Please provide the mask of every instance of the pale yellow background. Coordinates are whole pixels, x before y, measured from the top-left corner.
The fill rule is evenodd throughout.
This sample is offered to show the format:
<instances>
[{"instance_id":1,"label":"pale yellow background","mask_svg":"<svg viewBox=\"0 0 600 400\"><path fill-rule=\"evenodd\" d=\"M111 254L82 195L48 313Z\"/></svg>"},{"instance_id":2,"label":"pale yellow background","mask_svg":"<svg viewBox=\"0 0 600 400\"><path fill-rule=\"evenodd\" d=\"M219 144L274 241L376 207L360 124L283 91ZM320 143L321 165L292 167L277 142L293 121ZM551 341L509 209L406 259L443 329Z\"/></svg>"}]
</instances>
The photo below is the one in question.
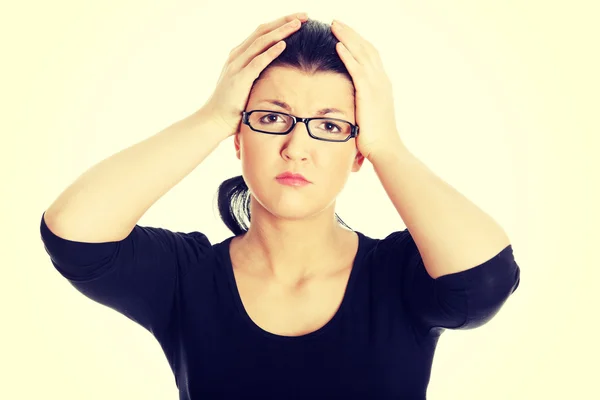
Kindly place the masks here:
<instances>
[{"instance_id":1,"label":"pale yellow background","mask_svg":"<svg viewBox=\"0 0 600 400\"><path fill-rule=\"evenodd\" d=\"M2 176L0 302L1 306L0 399L177 399L176 384L160 347L150 333L123 316L82 296L55 270L43 248L38 227L43 212L58 195L86 169L114 153L150 136L200 107L212 91L228 52L263 22L297 10L328 23L335 17L348 23L378 47L394 86L399 131L410 149L433 170L496 219L509 234L522 274L521 286L492 321L477 330L444 332L437 347L428 394L428 399L600 399L598 384L598 255L599 89L599 11L595 1L402 1L372 0L349 7L345 1L214 1L86 1L62 0L6 2L0 11ZM144 215L139 224L185 231L200 230L216 243L231 235L218 217L213 196L220 182L241 172L231 137ZM353 175L338 200L338 213L352 228L376 238L405 227L367 161L362 171Z\"/></svg>"}]
</instances>

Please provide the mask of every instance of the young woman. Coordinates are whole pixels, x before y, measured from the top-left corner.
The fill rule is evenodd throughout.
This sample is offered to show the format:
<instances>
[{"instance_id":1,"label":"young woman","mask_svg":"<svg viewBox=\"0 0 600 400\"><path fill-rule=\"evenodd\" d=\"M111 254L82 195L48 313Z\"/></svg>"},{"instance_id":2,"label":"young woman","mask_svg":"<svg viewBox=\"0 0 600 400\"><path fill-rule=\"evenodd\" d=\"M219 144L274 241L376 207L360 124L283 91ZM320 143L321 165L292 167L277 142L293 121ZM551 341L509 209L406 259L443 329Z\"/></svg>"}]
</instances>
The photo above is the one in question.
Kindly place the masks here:
<instances>
[{"instance_id":1,"label":"young woman","mask_svg":"<svg viewBox=\"0 0 600 400\"><path fill-rule=\"evenodd\" d=\"M41 238L54 266L80 293L125 315L151 332L161 344L174 374L181 399L220 398L304 399L315 398L398 398L425 399L437 339L445 329L471 329L490 321L520 282L520 272L507 237L495 222L429 171L403 145L395 125L391 89L375 49L348 26L323 24L294 14L260 26L244 42L231 51L212 97L193 115L97 164L66 189L41 217ZM219 187L219 207L223 220L235 235L215 245L199 230L187 233L136 224L147 209L202 162L219 143L232 135L243 175L226 181ZM378 240L344 227L334 211L335 201L351 173L359 171L366 157L371 163L407 227Z\"/></svg>"}]
</instances>

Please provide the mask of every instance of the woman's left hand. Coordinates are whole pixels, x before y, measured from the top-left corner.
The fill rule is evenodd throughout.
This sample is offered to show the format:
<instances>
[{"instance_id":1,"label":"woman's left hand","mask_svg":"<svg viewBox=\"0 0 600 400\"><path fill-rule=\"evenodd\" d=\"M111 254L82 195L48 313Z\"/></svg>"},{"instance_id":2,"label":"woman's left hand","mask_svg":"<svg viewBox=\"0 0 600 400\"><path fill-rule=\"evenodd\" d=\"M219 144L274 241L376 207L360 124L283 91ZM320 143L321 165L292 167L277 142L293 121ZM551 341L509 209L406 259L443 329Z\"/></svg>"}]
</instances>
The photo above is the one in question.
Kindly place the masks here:
<instances>
[{"instance_id":1,"label":"woman's left hand","mask_svg":"<svg viewBox=\"0 0 600 400\"><path fill-rule=\"evenodd\" d=\"M359 151L363 156L371 161L373 157L378 151L402 144L396 124L391 81L385 72L378 52L376 48L347 25L341 24L335 19L331 29L333 33L340 41L336 46L337 51L353 79L355 90L355 111L356 123L360 128L356 143Z\"/></svg>"}]
</instances>

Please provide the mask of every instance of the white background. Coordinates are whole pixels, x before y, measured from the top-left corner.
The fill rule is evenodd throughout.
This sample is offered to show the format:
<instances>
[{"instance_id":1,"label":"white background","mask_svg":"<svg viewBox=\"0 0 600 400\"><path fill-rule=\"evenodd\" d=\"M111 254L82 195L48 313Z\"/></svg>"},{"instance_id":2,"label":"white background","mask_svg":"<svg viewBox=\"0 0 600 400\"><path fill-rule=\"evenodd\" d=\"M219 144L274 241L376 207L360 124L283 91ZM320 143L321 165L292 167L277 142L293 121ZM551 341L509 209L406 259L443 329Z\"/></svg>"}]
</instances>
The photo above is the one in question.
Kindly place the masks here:
<instances>
[{"instance_id":1,"label":"white background","mask_svg":"<svg viewBox=\"0 0 600 400\"><path fill-rule=\"evenodd\" d=\"M53 200L86 169L115 153L150 136L199 108L211 93L227 55L261 23L301 10L328 24L335 17L349 24L378 48L393 84L399 131L408 148L440 176L496 219L508 233L521 271L521 286L491 322L472 331L446 331L438 342L427 399L551 399L598 397L597 379L599 350L594 329L598 324L598 234L591 229L598 224L598 116L600 107L597 2L487 1L372 1L352 4L340 0L291 2L271 1L86 1L58 0L53 2L25 1L2 5L0 29L2 56L0 83L2 206L0 305L2 309L0 399L177 399L176 384L159 344L148 332L125 317L82 296L53 267L39 237L40 217ZM242 172L230 137L185 179L153 205L138 223L178 231L203 231L214 244L232 235L218 217L214 196L219 183ZM337 213L352 228L376 238L405 227L366 159L362 170L351 176L337 203Z\"/></svg>"}]
</instances>

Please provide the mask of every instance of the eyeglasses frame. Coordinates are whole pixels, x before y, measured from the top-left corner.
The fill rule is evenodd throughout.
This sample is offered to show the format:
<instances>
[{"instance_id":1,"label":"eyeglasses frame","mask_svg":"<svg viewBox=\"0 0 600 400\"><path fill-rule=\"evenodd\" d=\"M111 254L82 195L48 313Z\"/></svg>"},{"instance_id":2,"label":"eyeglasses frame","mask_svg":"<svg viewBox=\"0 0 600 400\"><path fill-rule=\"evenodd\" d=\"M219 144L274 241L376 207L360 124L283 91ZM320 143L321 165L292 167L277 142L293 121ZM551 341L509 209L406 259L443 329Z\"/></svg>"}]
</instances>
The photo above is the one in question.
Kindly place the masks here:
<instances>
[{"instance_id":1,"label":"eyeglasses frame","mask_svg":"<svg viewBox=\"0 0 600 400\"><path fill-rule=\"evenodd\" d=\"M292 131L298 122L302 122L305 123L309 136L314 139L324 141L340 143L341 142L346 142L352 138L357 137L359 133L359 126L342 119L334 118L318 117L304 118L295 116L291 114L279 111L256 109L257 110L245 111L242 112L242 123L249 126L251 130L266 134L279 135L286 135ZM292 118L293 122L291 126L287 131L278 133L272 132L268 132L256 129L251 126L249 120L249 116L255 112L265 112L276 113L286 115ZM350 124L352 128L351 132L347 138L343 140L324 139L313 135L310 130L308 125L311 120L318 120L321 119L338 121Z\"/></svg>"}]
</instances>

